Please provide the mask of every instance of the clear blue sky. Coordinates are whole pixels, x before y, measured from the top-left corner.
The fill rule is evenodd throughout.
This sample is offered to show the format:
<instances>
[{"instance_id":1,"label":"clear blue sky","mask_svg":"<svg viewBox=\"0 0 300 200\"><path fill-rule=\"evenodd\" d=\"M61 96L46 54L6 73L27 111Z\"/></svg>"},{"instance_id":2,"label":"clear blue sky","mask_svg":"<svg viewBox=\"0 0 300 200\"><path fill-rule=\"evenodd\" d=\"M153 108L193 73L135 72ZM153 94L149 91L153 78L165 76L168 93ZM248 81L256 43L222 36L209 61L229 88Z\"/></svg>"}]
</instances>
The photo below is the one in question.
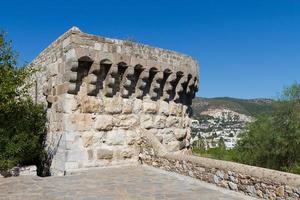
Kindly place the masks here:
<instances>
[{"instance_id":1,"label":"clear blue sky","mask_svg":"<svg viewBox=\"0 0 300 200\"><path fill-rule=\"evenodd\" d=\"M80 0L22 1L6 0L1 2L0 15L0 27L8 33L8 37L13 40L15 49L20 52L20 62L29 62L41 51L60 35L74 25L79 27L82 31L103 36L122 39L130 37L139 42L184 53L192 56L200 62L200 89L197 95L206 97L227 96L245 98L268 97L276 97L283 87L289 85L295 81L300 82L300 0L293 0L202 0L195 1L184 0L180 1L172 0L151 0L147 1L139 0L108 0L100 1Z\"/></svg>"}]
</instances>

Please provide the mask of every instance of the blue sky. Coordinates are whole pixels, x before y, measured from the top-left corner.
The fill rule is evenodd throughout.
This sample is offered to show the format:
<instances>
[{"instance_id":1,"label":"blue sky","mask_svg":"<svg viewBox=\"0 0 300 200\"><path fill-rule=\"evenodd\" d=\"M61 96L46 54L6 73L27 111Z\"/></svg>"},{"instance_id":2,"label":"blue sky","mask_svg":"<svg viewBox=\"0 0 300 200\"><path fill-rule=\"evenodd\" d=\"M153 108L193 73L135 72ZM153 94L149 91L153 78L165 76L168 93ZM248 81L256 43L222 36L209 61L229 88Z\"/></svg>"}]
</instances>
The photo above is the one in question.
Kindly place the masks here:
<instances>
[{"instance_id":1,"label":"blue sky","mask_svg":"<svg viewBox=\"0 0 300 200\"><path fill-rule=\"evenodd\" d=\"M14 1L1 1L0 16L0 27L8 33L8 37L13 40L14 47L20 54L20 62L29 62L60 35L74 25L79 27L83 32L120 39L133 38L138 42L181 52L190 55L198 60L200 64L200 88L197 95L206 97L227 96L242 98L276 97L283 87L291 84L296 81L300 83L300 0L211 0L186 0L182 1L152 0L147 1L139 0L101 0L95 1L88 0Z\"/></svg>"}]
</instances>

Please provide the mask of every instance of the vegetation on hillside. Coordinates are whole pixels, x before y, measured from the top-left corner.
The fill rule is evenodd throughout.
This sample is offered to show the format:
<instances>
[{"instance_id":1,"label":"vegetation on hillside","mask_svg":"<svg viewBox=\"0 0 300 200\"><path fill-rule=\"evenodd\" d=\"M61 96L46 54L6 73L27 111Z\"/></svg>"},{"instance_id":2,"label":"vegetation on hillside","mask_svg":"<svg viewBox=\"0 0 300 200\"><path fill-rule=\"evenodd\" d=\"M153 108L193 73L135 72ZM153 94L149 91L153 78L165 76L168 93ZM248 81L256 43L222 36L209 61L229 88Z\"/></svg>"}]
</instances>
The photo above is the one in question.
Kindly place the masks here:
<instances>
[{"instance_id":1,"label":"vegetation on hillside","mask_svg":"<svg viewBox=\"0 0 300 200\"><path fill-rule=\"evenodd\" d=\"M192 107L194 112L194 117L198 117L202 111L205 111L209 109L221 108L225 108L236 112L250 116L258 116L262 114L270 114L272 111L274 107L274 101L270 99L241 99L226 97L210 98L206 98L196 97L193 101Z\"/></svg>"},{"instance_id":2,"label":"vegetation on hillside","mask_svg":"<svg viewBox=\"0 0 300 200\"><path fill-rule=\"evenodd\" d=\"M247 164L279 170L300 174L300 93L300 84L295 83L291 86L284 89L282 93L282 97L274 103L273 108L275 110L268 115L261 115L253 122L248 125L243 133L235 148L231 150L227 150L221 145L215 149L204 151L203 149L199 148L194 149L194 152L201 155L219 159L235 161Z\"/></svg>"},{"instance_id":3,"label":"vegetation on hillside","mask_svg":"<svg viewBox=\"0 0 300 200\"><path fill-rule=\"evenodd\" d=\"M17 165L30 165L34 164L39 166L43 153L42 141L44 134L44 129L46 118L42 105L35 104L30 97L28 91L32 85L30 78L34 70L28 67L17 67L17 57L15 52L13 51L11 42L6 40L4 32L0 32L0 171L5 171Z\"/></svg>"}]
</instances>

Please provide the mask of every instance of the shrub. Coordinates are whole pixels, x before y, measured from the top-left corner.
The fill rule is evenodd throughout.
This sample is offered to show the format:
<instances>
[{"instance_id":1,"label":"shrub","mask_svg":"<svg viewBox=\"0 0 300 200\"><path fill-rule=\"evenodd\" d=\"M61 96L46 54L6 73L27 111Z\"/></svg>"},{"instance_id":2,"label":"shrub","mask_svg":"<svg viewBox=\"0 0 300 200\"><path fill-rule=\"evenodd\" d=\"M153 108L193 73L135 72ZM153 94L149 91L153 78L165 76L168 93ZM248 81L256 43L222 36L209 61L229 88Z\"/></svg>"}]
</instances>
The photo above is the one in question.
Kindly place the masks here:
<instances>
[{"instance_id":1,"label":"shrub","mask_svg":"<svg viewBox=\"0 0 300 200\"><path fill-rule=\"evenodd\" d=\"M17 67L16 54L12 49L11 42L7 42L5 39L5 34L0 31L0 170L6 170L17 165L29 165L34 164L39 166L41 158L43 155L43 144L42 146L46 117L42 105L36 104L31 99L28 91L32 85L30 78L35 71L28 67Z\"/></svg>"}]
</instances>

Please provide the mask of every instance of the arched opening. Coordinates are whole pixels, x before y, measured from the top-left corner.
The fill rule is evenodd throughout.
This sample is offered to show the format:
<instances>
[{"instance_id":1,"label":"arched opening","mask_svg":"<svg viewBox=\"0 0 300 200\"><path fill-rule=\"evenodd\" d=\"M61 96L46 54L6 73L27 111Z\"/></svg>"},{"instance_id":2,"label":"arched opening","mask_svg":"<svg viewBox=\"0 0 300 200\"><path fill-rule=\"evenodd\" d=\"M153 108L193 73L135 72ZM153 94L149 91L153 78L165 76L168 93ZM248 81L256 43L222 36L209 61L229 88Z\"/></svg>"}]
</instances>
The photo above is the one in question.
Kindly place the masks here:
<instances>
[{"instance_id":1,"label":"arched opening","mask_svg":"<svg viewBox=\"0 0 300 200\"><path fill-rule=\"evenodd\" d=\"M112 62L108 59L104 59L100 61L100 69L97 75L97 76L99 80L97 84L97 91L99 91L99 90L104 88L104 81L107 76L108 73L112 65Z\"/></svg>"},{"instance_id":2,"label":"arched opening","mask_svg":"<svg viewBox=\"0 0 300 200\"><path fill-rule=\"evenodd\" d=\"M74 92L74 94L77 94L79 91L82 84L83 78L88 75L90 69L93 63L93 61L90 57L86 56L84 56L78 59L78 66L76 70L76 78L71 78L71 82L74 81L76 85Z\"/></svg>"}]
</instances>

